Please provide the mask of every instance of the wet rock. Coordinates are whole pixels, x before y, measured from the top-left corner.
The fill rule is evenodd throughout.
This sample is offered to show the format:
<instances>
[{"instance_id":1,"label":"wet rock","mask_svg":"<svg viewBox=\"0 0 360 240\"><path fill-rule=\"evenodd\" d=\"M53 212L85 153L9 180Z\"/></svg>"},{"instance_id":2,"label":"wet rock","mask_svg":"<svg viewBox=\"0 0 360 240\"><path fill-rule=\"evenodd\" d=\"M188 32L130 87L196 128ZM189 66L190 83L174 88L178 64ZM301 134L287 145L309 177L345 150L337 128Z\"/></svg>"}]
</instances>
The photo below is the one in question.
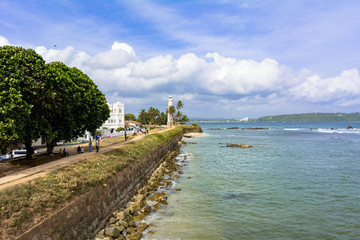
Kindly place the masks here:
<instances>
[{"instance_id":1,"label":"wet rock","mask_svg":"<svg viewBox=\"0 0 360 240\"><path fill-rule=\"evenodd\" d=\"M146 216L144 213L140 213L139 215L133 217L133 219L136 223L137 222L144 220Z\"/></svg>"},{"instance_id":2,"label":"wet rock","mask_svg":"<svg viewBox=\"0 0 360 240\"><path fill-rule=\"evenodd\" d=\"M352 129L354 128L350 125L346 127L348 128L346 129Z\"/></svg>"},{"instance_id":3,"label":"wet rock","mask_svg":"<svg viewBox=\"0 0 360 240\"><path fill-rule=\"evenodd\" d=\"M129 235L130 233L130 235L136 232L136 228L134 227L128 227L126 230L127 234Z\"/></svg>"},{"instance_id":4,"label":"wet rock","mask_svg":"<svg viewBox=\"0 0 360 240\"><path fill-rule=\"evenodd\" d=\"M149 226L145 223L139 223L137 227L136 226L136 231L140 233L141 233Z\"/></svg>"},{"instance_id":5,"label":"wet rock","mask_svg":"<svg viewBox=\"0 0 360 240\"><path fill-rule=\"evenodd\" d=\"M227 147L240 147L240 145L236 144L227 144Z\"/></svg>"},{"instance_id":6,"label":"wet rock","mask_svg":"<svg viewBox=\"0 0 360 240\"><path fill-rule=\"evenodd\" d=\"M127 238L129 240L140 240L142 236L142 233L132 233L134 234L130 234Z\"/></svg>"},{"instance_id":7,"label":"wet rock","mask_svg":"<svg viewBox=\"0 0 360 240\"><path fill-rule=\"evenodd\" d=\"M161 206L160 203L156 203L156 204L152 206L153 208L157 210L161 210Z\"/></svg>"},{"instance_id":8,"label":"wet rock","mask_svg":"<svg viewBox=\"0 0 360 240\"><path fill-rule=\"evenodd\" d=\"M248 144L242 144L241 143L240 148L251 148L254 147Z\"/></svg>"}]
</instances>

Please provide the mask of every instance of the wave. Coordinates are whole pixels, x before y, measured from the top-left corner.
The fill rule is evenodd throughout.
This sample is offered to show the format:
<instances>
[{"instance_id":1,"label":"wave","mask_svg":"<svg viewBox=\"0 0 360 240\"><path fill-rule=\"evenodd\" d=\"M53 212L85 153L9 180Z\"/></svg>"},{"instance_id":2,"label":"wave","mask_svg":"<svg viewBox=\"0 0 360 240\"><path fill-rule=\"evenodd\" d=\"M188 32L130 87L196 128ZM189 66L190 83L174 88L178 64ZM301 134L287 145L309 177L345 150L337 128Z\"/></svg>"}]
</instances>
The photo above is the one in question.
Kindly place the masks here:
<instances>
[{"instance_id":1,"label":"wave","mask_svg":"<svg viewBox=\"0 0 360 240\"><path fill-rule=\"evenodd\" d=\"M302 131L306 129L298 128L284 128L285 131Z\"/></svg>"},{"instance_id":2,"label":"wave","mask_svg":"<svg viewBox=\"0 0 360 240\"><path fill-rule=\"evenodd\" d=\"M316 129L312 129L315 131L322 133L329 133L346 134L360 134L360 129L358 128L349 129L343 128L329 128L331 129L325 128L320 128Z\"/></svg>"}]
</instances>

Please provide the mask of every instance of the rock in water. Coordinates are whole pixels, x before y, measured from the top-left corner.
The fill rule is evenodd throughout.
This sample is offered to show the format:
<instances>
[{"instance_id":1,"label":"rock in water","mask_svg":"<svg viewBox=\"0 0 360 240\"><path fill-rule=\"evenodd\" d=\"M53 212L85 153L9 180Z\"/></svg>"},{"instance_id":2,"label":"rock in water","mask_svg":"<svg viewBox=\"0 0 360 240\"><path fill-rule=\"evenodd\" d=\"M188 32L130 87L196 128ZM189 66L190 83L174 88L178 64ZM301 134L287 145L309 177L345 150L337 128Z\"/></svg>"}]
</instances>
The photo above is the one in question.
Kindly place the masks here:
<instances>
[{"instance_id":1,"label":"rock in water","mask_svg":"<svg viewBox=\"0 0 360 240\"><path fill-rule=\"evenodd\" d=\"M231 147L241 147L237 144L229 144L226 146Z\"/></svg>"},{"instance_id":2,"label":"rock in water","mask_svg":"<svg viewBox=\"0 0 360 240\"><path fill-rule=\"evenodd\" d=\"M253 146L246 144L242 144L241 143L240 148L252 148Z\"/></svg>"}]
</instances>

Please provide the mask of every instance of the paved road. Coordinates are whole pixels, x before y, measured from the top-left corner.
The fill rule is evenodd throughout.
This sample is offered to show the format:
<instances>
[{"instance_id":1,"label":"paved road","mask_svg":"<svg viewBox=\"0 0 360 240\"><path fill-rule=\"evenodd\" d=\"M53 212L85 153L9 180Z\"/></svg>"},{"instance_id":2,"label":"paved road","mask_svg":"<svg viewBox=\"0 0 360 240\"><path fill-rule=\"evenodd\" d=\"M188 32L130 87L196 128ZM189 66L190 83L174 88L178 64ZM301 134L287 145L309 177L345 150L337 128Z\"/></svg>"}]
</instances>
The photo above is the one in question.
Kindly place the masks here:
<instances>
[{"instance_id":1,"label":"paved road","mask_svg":"<svg viewBox=\"0 0 360 240\"><path fill-rule=\"evenodd\" d=\"M94 151L92 152L87 152L80 154L72 155L68 157L64 157L58 160L30 168L16 172L0 178L0 190L7 188L7 187L26 182L36 178L41 177L52 171L62 168L68 165L70 165L87 157L96 154L100 154ZM100 153L106 152L118 147L129 143L137 140L141 138L146 135L138 135L128 141L124 141L104 147L100 147ZM165 129L158 132L164 132L170 129ZM152 134L157 132L149 132Z\"/></svg>"}]
</instances>

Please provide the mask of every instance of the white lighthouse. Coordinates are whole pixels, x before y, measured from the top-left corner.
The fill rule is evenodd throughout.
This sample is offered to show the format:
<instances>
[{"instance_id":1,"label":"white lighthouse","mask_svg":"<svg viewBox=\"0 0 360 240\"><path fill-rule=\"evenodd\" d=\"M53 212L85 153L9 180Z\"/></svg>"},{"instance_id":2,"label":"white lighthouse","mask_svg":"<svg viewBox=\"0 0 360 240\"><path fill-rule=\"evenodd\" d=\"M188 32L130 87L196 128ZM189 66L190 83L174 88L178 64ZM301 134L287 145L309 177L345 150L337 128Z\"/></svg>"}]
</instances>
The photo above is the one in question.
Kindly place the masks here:
<instances>
[{"instance_id":1,"label":"white lighthouse","mask_svg":"<svg viewBox=\"0 0 360 240\"><path fill-rule=\"evenodd\" d=\"M174 122L173 114L172 112L171 114L169 109L172 105L173 107L173 100L171 94L168 99L168 113L167 126L169 127L173 126Z\"/></svg>"}]
</instances>

